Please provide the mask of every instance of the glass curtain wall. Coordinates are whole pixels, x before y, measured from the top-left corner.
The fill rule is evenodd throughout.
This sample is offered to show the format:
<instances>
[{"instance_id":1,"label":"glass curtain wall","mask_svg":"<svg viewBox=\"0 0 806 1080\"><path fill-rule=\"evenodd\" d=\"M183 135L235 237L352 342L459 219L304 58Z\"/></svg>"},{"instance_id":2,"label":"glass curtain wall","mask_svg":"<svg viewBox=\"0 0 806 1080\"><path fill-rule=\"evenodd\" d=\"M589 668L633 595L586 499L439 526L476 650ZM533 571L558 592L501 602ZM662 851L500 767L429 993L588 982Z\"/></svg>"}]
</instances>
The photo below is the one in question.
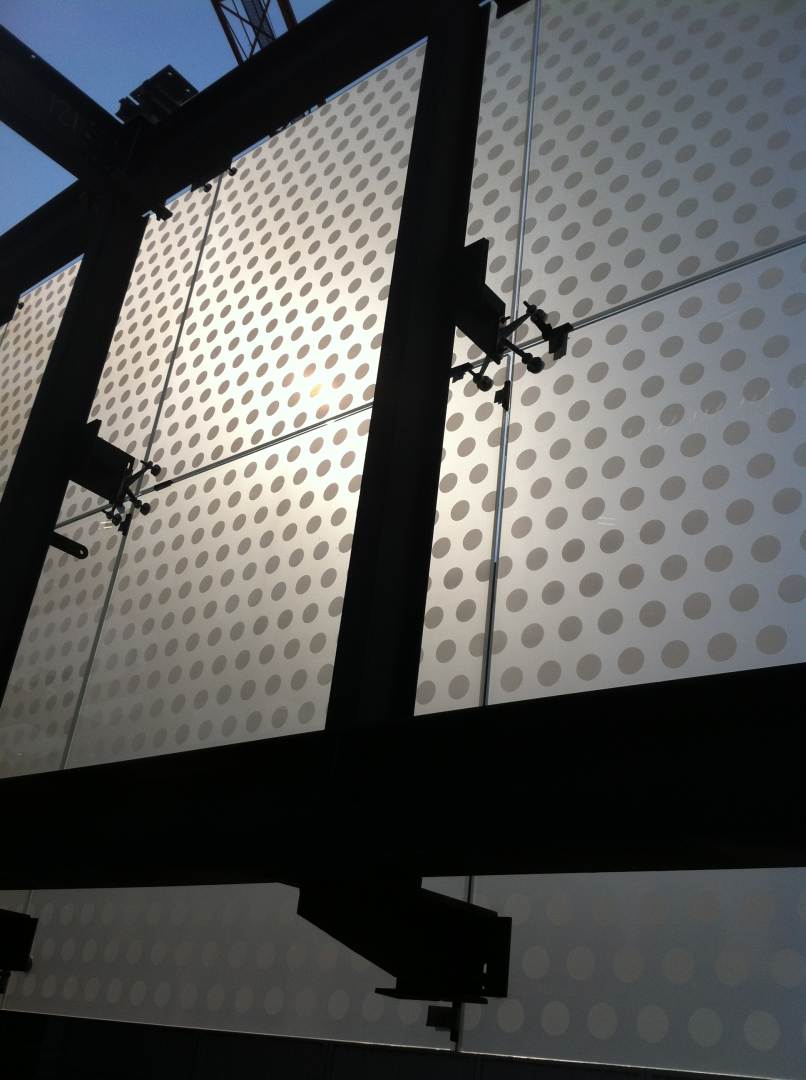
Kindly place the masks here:
<instances>
[{"instance_id":1,"label":"glass curtain wall","mask_svg":"<svg viewBox=\"0 0 806 1080\"><path fill-rule=\"evenodd\" d=\"M514 357L501 364L495 386L513 380L512 409L506 413L467 379L451 388L417 703L420 713L805 660L802 418L806 153L802 148L804 1L542 0L491 23L468 238L491 238L489 280L515 315L528 300L575 327L566 357L535 377ZM6 776L315 729L323 725L422 55L417 49L247 154L210 192L182 196L169 223L150 223L94 410L107 437L139 456L153 455L172 480L122 541L83 492L68 492L63 529L92 548L86 564L54 553L48 561L0 721L0 762ZM470 1051L786 1078L806 1077L806 870L523 876L431 883L514 917L510 998L465 1011L460 1046ZM425 1028L422 1004L389 1002L373 993L390 978L296 917L294 890L271 885L39 893L5 898L41 916L33 972L13 980L5 1008L364 1041L449 1047L445 1036ZM32 292L0 340L4 464L7 469L75 269ZM479 358L457 334L456 362Z\"/></svg>"}]
</instances>

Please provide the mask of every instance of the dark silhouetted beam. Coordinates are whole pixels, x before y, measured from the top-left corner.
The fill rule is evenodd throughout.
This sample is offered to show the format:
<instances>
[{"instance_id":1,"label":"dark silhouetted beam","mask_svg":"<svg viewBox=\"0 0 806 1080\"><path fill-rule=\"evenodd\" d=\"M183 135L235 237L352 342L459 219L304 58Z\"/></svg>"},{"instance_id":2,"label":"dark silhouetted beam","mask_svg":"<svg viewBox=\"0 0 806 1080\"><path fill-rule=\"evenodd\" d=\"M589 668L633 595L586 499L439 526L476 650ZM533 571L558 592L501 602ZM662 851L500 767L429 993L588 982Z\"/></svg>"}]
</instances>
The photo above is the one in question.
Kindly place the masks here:
<instances>
[{"instance_id":1,"label":"dark silhouetted beam","mask_svg":"<svg viewBox=\"0 0 806 1080\"><path fill-rule=\"evenodd\" d=\"M403 876L740 868L806 865L806 833L802 818L802 762L794 747L801 722L796 710L771 710L771 703L801 700L806 667L802 664L549 698L412 718L398 724L336 732L324 731L0 781L1 818L0 889L132 886Z\"/></svg>"},{"instance_id":2,"label":"dark silhouetted beam","mask_svg":"<svg viewBox=\"0 0 806 1080\"><path fill-rule=\"evenodd\" d=\"M0 625L0 696L2 700L68 484L137 255L146 221L129 208L106 204L94 208L88 246L77 275L0 502L0 567L4 568Z\"/></svg>"},{"instance_id":3,"label":"dark silhouetted beam","mask_svg":"<svg viewBox=\"0 0 806 1080\"><path fill-rule=\"evenodd\" d=\"M224 163L281 128L427 35L431 0L382 3L372 0L333 0L271 44L194 97L157 128L143 130L121 183L136 207L151 210L190 184L219 173ZM16 296L61 267L82 250L75 249L87 227L77 222L89 202L87 185L74 186L46 206L47 226L39 238L42 211L37 211L0 238L0 295Z\"/></svg>"},{"instance_id":4,"label":"dark silhouetted beam","mask_svg":"<svg viewBox=\"0 0 806 1080\"><path fill-rule=\"evenodd\" d=\"M81 255L86 248L91 218L88 211L89 199L87 192L78 183L74 183L0 237L0 296L7 297L17 296L29 290L44 278Z\"/></svg>"},{"instance_id":5,"label":"dark silhouetted beam","mask_svg":"<svg viewBox=\"0 0 806 1080\"><path fill-rule=\"evenodd\" d=\"M197 95L150 134L149 140L138 145L130 176L145 196L147 206L170 197L193 179L278 130L427 35L434 0L408 0L404 3L380 4L375 0L333 0ZM461 0L465 8L475 8L475 0Z\"/></svg>"},{"instance_id":6,"label":"dark silhouetted beam","mask_svg":"<svg viewBox=\"0 0 806 1080\"><path fill-rule=\"evenodd\" d=\"M465 241L484 66L489 8L472 7L464 0L436 2L426 50L386 312L386 316L328 710L327 728L384 723L411 715L414 710L455 330L455 314L449 284L458 277Z\"/></svg>"},{"instance_id":7,"label":"dark silhouetted beam","mask_svg":"<svg viewBox=\"0 0 806 1080\"><path fill-rule=\"evenodd\" d=\"M6 29L0 25L0 121L6 124L77 178L94 185L120 168L131 133L110 114Z\"/></svg>"}]
</instances>

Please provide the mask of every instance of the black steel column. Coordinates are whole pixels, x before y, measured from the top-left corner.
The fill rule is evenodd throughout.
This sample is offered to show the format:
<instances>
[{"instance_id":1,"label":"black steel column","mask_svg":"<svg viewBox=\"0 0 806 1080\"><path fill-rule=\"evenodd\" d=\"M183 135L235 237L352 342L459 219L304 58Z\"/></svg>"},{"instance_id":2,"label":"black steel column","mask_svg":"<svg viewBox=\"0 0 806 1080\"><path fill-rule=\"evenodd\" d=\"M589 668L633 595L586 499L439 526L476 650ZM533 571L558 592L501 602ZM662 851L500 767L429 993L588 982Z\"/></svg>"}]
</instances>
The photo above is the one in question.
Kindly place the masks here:
<instances>
[{"instance_id":1,"label":"black steel column","mask_svg":"<svg viewBox=\"0 0 806 1080\"><path fill-rule=\"evenodd\" d=\"M327 723L330 729L382 722L413 715L452 355L454 321L452 288L465 238L483 73L489 8L480 9L470 0L437 3L428 39L401 215L373 408L336 657Z\"/></svg>"},{"instance_id":2,"label":"black steel column","mask_svg":"<svg viewBox=\"0 0 806 1080\"><path fill-rule=\"evenodd\" d=\"M0 701L3 696L70 477L71 453L88 418L147 222L131 209L107 205L97 207L87 247L42 378L0 505L0 562L3 583L0 619Z\"/></svg>"}]
</instances>

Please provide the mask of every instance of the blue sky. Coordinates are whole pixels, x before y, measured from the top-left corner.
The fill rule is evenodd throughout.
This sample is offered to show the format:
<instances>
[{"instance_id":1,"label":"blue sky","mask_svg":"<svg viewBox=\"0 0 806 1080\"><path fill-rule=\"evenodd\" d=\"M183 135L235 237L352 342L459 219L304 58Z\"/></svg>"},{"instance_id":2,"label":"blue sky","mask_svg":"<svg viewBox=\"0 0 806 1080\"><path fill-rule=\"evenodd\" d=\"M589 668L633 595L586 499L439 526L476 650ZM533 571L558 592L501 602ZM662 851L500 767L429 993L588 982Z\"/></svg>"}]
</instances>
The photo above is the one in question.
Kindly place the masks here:
<instances>
[{"instance_id":1,"label":"blue sky","mask_svg":"<svg viewBox=\"0 0 806 1080\"><path fill-rule=\"evenodd\" d=\"M41 56L113 114L120 99L166 64L172 64L198 89L204 88L234 66L235 61L209 0L0 0L0 22ZM0 123L0 234L72 182L73 177L5 126ZM292 0L298 19L319 7L323 0Z\"/></svg>"}]
</instances>

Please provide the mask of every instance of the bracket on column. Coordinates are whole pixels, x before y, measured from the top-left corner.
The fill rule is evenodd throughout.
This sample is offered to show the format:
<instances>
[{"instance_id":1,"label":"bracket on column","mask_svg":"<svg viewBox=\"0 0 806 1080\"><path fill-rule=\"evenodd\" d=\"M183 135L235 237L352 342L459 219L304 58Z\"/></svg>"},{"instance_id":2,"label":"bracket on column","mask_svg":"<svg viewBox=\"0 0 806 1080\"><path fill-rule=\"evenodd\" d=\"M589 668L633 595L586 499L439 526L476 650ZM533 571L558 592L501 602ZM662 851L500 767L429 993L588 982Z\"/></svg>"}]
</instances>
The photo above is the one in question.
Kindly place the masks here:
<instances>
[{"instance_id":1,"label":"bracket on column","mask_svg":"<svg viewBox=\"0 0 806 1080\"><path fill-rule=\"evenodd\" d=\"M420 879L396 879L302 883L297 913L395 977L395 987L379 989L375 992L391 998L485 1004L488 996L503 997L507 996L511 926L511 920L485 908L421 888ZM443 1026L445 1018L441 1012L434 1014L434 1026Z\"/></svg>"},{"instance_id":2,"label":"bracket on column","mask_svg":"<svg viewBox=\"0 0 806 1080\"><path fill-rule=\"evenodd\" d=\"M88 556L88 551L87 547L61 534L54 532L51 537L50 542L51 546L71 556L80 560L85 560Z\"/></svg>"},{"instance_id":3,"label":"bracket on column","mask_svg":"<svg viewBox=\"0 0 806 1080\"><path fill-rule=\"evenodd\" d=\"M487 262L489 251L489 242L485 237L464 248L460 257L455 289L454 312L456 325L487 356L495 359L499 351L499 333L501 325L505 320L506 304L486 283Z\"/></svg>"},{"instance_id":4,"label":"bracket on column","mask_svg":"<svg viewBox=\"0 0 806 1080\"><path fill-rule=\"evenodd\" d=\"M450 369L451 382L456 382L468 373L480 390L487 391L493 388L493 380L485 373L491 363L499 364L507 350L518 355L532 374L539 374L544 368L546 362L517 346L511 337L525 321L530 320L541 333L548 344L549 353L557 360L565 356L568 336L573 327L569 322L554 328L548 321L545 312L532 304L525 303L526 312L509 323L506 319L504 301L485 283L489 240L481 239L464 248L461 256L454 299L454 314L457 327L463 331L485 355L482 362L468 362ZM509 387L505 387L496 393L494 400L508 410L510 401Z\"/></svg>"},{"instance_id":5,"label":"bracket on column","mask_svg":"<svg viewBox=\"0 0 806 1080\"><path fill-rule=\"evenodd\" d=\"M30 971L32 964L30 953L39 919L25 914L0 908L0 995L5 992L9 976L12 971Z\"/></svg>"},{"instance_id":6,"label":"bracket on column","mask_svg":"<svg viewBox=\"0 0 806 1080\"><path fill-rule=\"evenodd\" d=\"M147 515L151 507L134 493L133 485L146 474L158 475L162 471L160 466L149 461L141 460L142 469L135 470L135 458L99 436L100 420L95 420L86 425L69 475L74 482L98 495L111 505L103 512L123 533L127 531L131 515L127 504Z\"/></svg>"},{"instance_id":7,"label":"bracket on column","mask_svg":"<svg viewBox=\"0 0 806 1080\"><path fill-rule=\"evenodd\" d=\"M210 164L205 167L198 176L194 177L191 182L191 191L195 191L201 189L209 193L212 189L212 181L225 172L231 177L237 174L237 168L233 166L231 158L227 157L225 160Z\"/></svg>"}]
</instances>

